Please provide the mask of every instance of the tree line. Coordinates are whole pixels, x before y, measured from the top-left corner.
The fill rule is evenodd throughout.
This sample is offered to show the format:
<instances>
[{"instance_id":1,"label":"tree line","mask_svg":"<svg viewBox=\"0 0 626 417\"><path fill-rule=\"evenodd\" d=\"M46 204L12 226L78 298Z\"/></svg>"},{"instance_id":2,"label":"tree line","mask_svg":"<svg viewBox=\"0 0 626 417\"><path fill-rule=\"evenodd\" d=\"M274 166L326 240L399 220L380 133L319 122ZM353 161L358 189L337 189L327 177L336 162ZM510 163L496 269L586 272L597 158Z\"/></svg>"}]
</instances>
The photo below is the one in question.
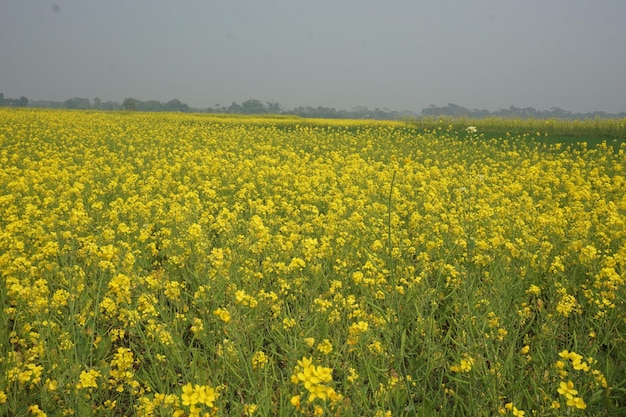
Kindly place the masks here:
<instances>
[{"instance_id":1,"label":"tree line","mask_svg":"<svg viewBox=\"0 0 626 417\"><path fill-rule=\"evenodd\" d=\"M166 102L154 100L141 100L131 97L124 98L123 102L111 101L104 101L97 97L92 100L88 98L75 97L62 101L40 100L30 100L26 97L14 98L5 98L4 94L0 93L0 107L64 108L69 109L94 110L112 110L154 112L182 112L240 114L278 114L293 115L310 118L363 119L390 120L414 119L424 117L459 117L480 118L493 117L550 119L626 118L626 112L612 114L601 111L582 113L573 113L555 106L547 110L538 110L531 107L522 108L511 106L507 109L501 109L494 111L490 111L483 109L469 109L458 104L450 103L444 106L432 105L418 113L407 111L396 111L385 108L370 109L364 106L357 106L349 110L337 109L330 107L316 106L299 106L292 109L286 109L279 103L274 101L262 102L256 99L249 99L241 103L233 102L227 106L217 104L212 107L202 108L193 108L177 99L173 99Z\"/></svg>"},{"instance_id":2,"label":"tree line","mask_svg":"<svg viewBox=\"0 0 626 417\"><path fill-rule=\"evenodd\" d=\"M441 116L454 117L482 118L491 117L517 118L528 119L582 119L605 118L626 118L626 112L622 112L615 114L608 113L603 111L598 111L583 113L575 113L557 107L553 107L547 110L538 110L532 107L526 107L522 108L511 105L508 109L501 109L491 112L484 109L469 109L451 102L444 106L439 106L433 105L420 111L422 116L433 117Z\"/></svg>"}]
</instances>

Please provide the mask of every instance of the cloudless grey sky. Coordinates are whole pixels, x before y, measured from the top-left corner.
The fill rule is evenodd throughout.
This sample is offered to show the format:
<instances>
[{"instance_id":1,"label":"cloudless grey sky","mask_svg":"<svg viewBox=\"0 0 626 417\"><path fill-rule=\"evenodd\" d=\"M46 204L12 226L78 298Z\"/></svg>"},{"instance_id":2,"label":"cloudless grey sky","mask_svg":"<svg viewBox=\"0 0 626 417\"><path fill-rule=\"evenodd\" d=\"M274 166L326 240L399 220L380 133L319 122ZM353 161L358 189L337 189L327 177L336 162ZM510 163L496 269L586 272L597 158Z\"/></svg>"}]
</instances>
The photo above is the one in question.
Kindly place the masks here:
<instances>
[{"instance_id":1,"label":"cloudless grey sky","mask_svg":"<svg viewBox=\"0 0 626 417\"><path fill-rule=\"evenodd\" d=\"M357 105L418 112L432 104L455 103L466 107L492 110L512 106L548 109L555 106L576 112L600 110L614 113L626 111L626 0L615 0L283 0L0 0L0 91L7 97L64 101L75 96L120 101L125 97L166 101L177 98L193 107L225 106L250 99L276 101L287 108L310 105L349 109Z\"/></svg>"}]
</instances>

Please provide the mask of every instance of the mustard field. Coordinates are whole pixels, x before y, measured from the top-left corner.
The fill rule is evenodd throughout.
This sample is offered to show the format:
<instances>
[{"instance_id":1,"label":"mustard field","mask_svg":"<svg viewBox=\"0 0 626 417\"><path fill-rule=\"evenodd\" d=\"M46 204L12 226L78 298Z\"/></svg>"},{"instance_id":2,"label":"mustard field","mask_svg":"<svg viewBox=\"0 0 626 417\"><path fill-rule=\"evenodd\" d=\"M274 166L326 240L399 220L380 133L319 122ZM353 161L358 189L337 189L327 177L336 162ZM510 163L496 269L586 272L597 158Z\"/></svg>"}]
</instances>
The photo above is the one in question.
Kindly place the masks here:
<instances>
[{"instance_id":1,"label":"mustard field","mask_svg":"<svg viewBox=\"0 0 626 417\"><path fill-rule=\"evenodd\" d=\"M400 122L310 120L282 117L255 118L185 114L57 111L0 109L0 416L405 416L536 416L615 415L626 413L626 144L590 136L597 144L548 142L539 122L530 125L533 133L485 137L482 125L424 127Z\"/></svg>"}]
</instances>

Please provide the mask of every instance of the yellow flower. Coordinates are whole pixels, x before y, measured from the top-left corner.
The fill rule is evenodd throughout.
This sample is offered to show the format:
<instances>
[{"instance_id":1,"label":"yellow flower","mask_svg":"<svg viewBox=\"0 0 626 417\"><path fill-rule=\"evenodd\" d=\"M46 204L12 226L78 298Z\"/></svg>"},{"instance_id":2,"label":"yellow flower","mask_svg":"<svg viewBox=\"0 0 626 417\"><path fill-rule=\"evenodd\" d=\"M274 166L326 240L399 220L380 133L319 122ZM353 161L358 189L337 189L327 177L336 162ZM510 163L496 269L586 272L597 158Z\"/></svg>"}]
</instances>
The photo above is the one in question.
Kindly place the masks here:
<instances>
[{"instance_id":1,"label":"yellow flower","mask_svg":"<svg viewBox=\"0 0 626 417\"><path fill-rule=\"evenodd\" d=\"M569 317L572 312L579 313L579 305L575 297L569 294L564 293L561 298L557 304L556 309L559 314L565 317Z\"/></svg>"},{"instance_id":2,"label":"yellow flower","mask_svg":"<svg viewBox=\"0 0 626 417\"><path fill-rule=\"evenodd\" d=\"M505 409L512 411L512 415L516 417L522 417L526 414L525 413L523 410L519 410L518 408L513 405L514 404L510 402L506 404L505 405ZM500 414L504 414L507 412L505 411L506 412Z\"/></svg>"},{"instance_id":3,"label":"yellow flower","mask_svg":"<svg viewBox=\"0 0 626 417\"><path fill-rule=\"evenodd\" d=\"M215 315L219 317L224 323L228 323L229 322L231 317L229 312L225 309L219 308L212 313Z\"/></svg>"},{"instance_id":4,"label":"yellow flower","mask_svg":"<svg viewBox=\"0 0 626 417\"><path fill-rule=\"evenodd\" d=\"M286 330L291 328L295 326L296 324L296 320L292 318L284 318L282 322L283 324L283 328Z\"/></svg>"},{"instance_id":5,"label":"yellow flower","mask_svg":"<svg viewBox=\"0 0 626 417\"><path fill-rule=\"evenodd\" d=\"M52 380L49 378L47 378L45 382L47 390L54 391L58 388L58 381L56 380Z\"/></svg>"},{"instance_id":6,"label":"yellow flower","mask_svg":"<svg viewBox=\"0 0 626 417\"><path fill-rule=\"evenodd\" d=\"M355 345L358 341L359 336L367 331L369 327L369 323L365 321L357 321L359 322L352 323L349 328L349 332L348 339L347 343L351 345Z\"/></svg>"},{"instance_id":7,"label":"yellow flower","mask_svg":"<svg viewBox=\"0 0 626 417\"><path fill-rule=\"evenodd\" d=\"M568 398L566 404L571 407L575 407L579 409L585 409L587 406L582 398L578 397L574 397L572 398Z\"/></svg>"},{"instance_id":8,"label":"yellow flower","mask_svg":"<svg viewBox=\"0 0 626 417\"><path fill-rule=\"evenodd\" d=\"M299 409L301 404L301 397L300 395L296 395L292 397L291 397L290 401L293 406L297 409Z\"/></svg>"},{"instance_id":9,"label":"yellow flower","mask_svg":"<svg viewBox=\"0 0 626 417\"><path fill-rule=\"evenodd\" d=\"M245 404L244 407L244 415L248 417L250 417L257 411L258 407L258 405L254 404Z\"/></svg>"},{"instance_id":10,"label":"yellow flower","mask_svg":"<svg viewBox=\"0 0 626 417\"><path fill-rule=\"evenodd\" d=\"M182 389L181 399L183 405L190 407L190 409L194 409L196 404L203 404L209 407L213 407L218 395L214 388L206 386L201 386L197 384L194 387L191 383L187 383Z\"/></svg>"},{"instance_id":11,"label":"yellow flower","mask_svg":"<svg viewBox=\"0 0 626 417\"><path fill-rule=\"evenodd\" d=\"M316 366L312 364L312 358L304 357L296 363L299 365L297 365L291 378L292 383L301 383L309 393L309 396L306 402L311 402L317 398L325 401L329 397L335 397L336 395L334 389L323 384L333 381L332 380L332 370L333 369L321 366Z\"/></svg>"},{"instance_id":12,"label":"yellow flower","mask_svg":"<svg viewBox=\"0 0 626 417\"><path fill-rule=\"evenodd\" d=\"M80 381L77 385L77 389L86 388L98 388L98 383L97 385L96 379L102 375L99 371L92 369L88 371L82 371L79 377Z\"/></svg>"},{"instance_id":13,"label":"yellow flower","mask_svg":"<svg viewBox=\"0 0 626 417\"><path fill-rule=\"evenodd\" d=\"M328 339L323 339L325 340L318 344L317 349L319 351L323 353L324 354L328 354L332 352L333 347L331 343Z\"/></svg>"},{"instance_id":14,"label":"yellow flower","mask_svg":"<svg viewBox=\"0 0 626 417\"><path fill-rule=\"evenodd\" d=\"M186 406L189 406L197 404L199 402L198 398L198 394L194 389L192 384L191 383L187 383L182 389L183 393L181 394L182 404Z\"/></svg>"},{"instance_id":15,"label":"yellow flower","mask_svg":"<svg viewBox=\"0 0 626 417\"><path fill-rule=\"evenodd\" d=\"M189 236L195 239L197 239L201 236L202 232L202 228L199 224L195 223L188 227L188 232Z\"/></svg>"},{"instance_id":16,"label":"yellow flower","mask_svg":"<svg viewBox=\"0 0 626 417\"><path fill-rule=\"evenodd\" d=\"M190 328L191 331L195 334L196 334L200 333L203 329L204 328L203 324L202 319L195 317L194 316L193 323Z\"/></svg>"},{"instance_id":17,"label":"yellow flower","mask_svg":"<svg viewBox=\"0 0 626 417\"><path fill-rule=\"evenodd\" d=\"M47 415L44 411L40 409L38 405L32 405L28 407L28 412L36 417L46 417Z\"/></svg>"},{"instance_id":18,"label":"yellow flower","mask_svg":"<svg viewBox=\"0 0 626 417\"><path fill-rule=\"evenodd\" d=\"M589 365L585 362L584 362L579 358L573 361L572 360L572 365L575 370L582 370L585 372L589 371Z\"/></svg>"},{"instance_id":19,"label":"yellow flower","mask_svg":"<svg viewBox=\"0 0 626 417\"><path fill-rule=\"evenodd\" d=\"M215 402L217 398L217 394L214 388L206 386L195 385L194 391L198 394L198 402L206 405L209 407L213 407Z\"/></svg>"},{"instance_id":20,"label":"yellow flower","mask_svg":"<svg viewBox=\"0 0 626 417\"><path fill-rule=\"evenodd\" d=\"M568 381L568 382L561 381L558 389L558 393L565 396L568 400L569 399L573 398L577 393L578 395L578 391L574 389L574 385L572 381Z\"/></svg>"},{"instance_id":21,"label":"yellow flower","mask_svg":"<svg viewBox=\"0 0 626 417\"><path fill-rule=\"evenodd\" d=\"M497 335L498 340L502 341L508 334L508 331L506 330L507 329L502 328L498 329L498 337Z\"/></svg>"},{"instance_id":22,"label":"yellow flower","mask_svg":"<svg viewBox=\"0 0 626 417\"><path fill-rule=\"evenodd\" d=\"M526 289L526 294L533 295L540 295L541 291L540 287L539 287L536 285L531 285L527 291Z\"/></svg>"},{"instance_id":23,"label":"yellow flower","mask_svg":"<svg viewBox=\"0 0 626 417\"><path fill-rule=\"evenodd\" d=\"M450 368L452 371L457 373L462 372L470 372L474 363L474 359L468 356L468 355L464 355L467 356L461 360L459 365L454 365Z\"/></svg>"},{"instance_id":24,"label":"yellow flower","mask_svg":"<svg viewBox=\"0 0 626 417\"><path fill-rule=\"evenodd\" d=\"M259 369L257 368L263 369L265 366L269 361L269 359L266 354L262 351L258 351L256 352L255 352L252 358L252 363L253 369Z\"/></svg>"}]
</instances>

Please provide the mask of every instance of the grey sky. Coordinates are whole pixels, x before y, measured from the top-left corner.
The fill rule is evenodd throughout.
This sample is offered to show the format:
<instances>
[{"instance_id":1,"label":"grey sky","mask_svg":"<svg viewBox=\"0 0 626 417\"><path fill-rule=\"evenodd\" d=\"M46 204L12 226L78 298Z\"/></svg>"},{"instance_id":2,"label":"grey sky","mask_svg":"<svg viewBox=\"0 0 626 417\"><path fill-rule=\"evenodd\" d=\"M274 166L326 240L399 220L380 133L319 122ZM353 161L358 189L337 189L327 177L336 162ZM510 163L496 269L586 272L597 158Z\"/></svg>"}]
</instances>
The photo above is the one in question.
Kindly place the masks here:
<instances>
[{"instance_id":1,"label":"grey sky","mask_svg":"<svg viewBox=\"0 0 626 417\"><path fill-rule=\"evenodd\" d=\"M451 102L471 108L494 110L514 106L547 109L556 106L576 112L603 110L609 112L626 112L626 0L432 0L428 1L310 0L55 0L0 0L0 90L6 97L63 100L76 96L120 101L125 97L165 101L176 98L194 107L225 105L253 98L263 102L274 100L289 108L301 105L328 106L346 110L359 105L417 112L431 104L442 105Z\"/></svg>"}]
</instances>

